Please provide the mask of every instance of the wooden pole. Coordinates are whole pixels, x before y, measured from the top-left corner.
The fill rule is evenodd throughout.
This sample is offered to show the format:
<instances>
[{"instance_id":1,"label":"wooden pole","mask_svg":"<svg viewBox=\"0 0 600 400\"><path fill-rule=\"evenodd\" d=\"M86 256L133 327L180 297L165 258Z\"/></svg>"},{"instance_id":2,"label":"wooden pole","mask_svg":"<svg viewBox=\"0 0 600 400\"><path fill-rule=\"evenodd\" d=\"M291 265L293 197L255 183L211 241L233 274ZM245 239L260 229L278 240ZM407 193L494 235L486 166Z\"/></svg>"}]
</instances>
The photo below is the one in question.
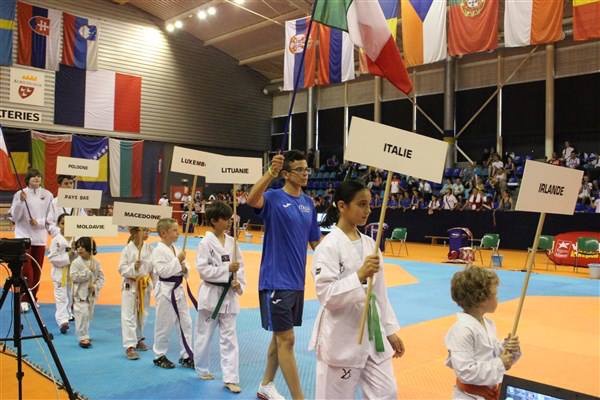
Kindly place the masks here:
<instances>
[{"instance_id":1,"label":"wooden pole","mask_svg":"<svg viewBox=\"0 0 600 400\"><path fill-rule=\"evenodd\" d=\"M139 241L138 252L138 261L141 260L141 254L143 246L143 237L144 233L143 228L140 227L140 229L138 233L139 237L138 236Z\"/></svg>"},{"instance_id":2,"label":"wooden pole","mask_svg":"<svg viewBox=\"0 0 600 400\"><path fill-rule=\"evenodd\" d=\"M511 333L511 337L515 336L517 331L518 325L522 310L528 286L530 276L532 269L542 230L546 214L541 212L539 219L533 243L531 250L528 254L527 262L526 266L527 270L524 281L518 306L516 315Z\"/></svg>"},{"instance_id":3,"label":"wooden pole","mask_svg":"<svg viewBox=\"0 0 600 400\"><path fill-rule=\"evenodd\" d=\"M384 230L384 223L387 207L391 183L392 175L393 175L392 171L387 171L387 176L382 206L379 221L375 245L374 255L378 254L379 249ZM372 292L373 276L368 279L368 286L367 288L365 305L360 323L358 335L358 344L362 344L363 336L364 331L369 309L369 299Z\"/></svg>"},{"instance_id":4,"label":"wooden pole","mask_svg":"<svg viewBox=\"0 0 600 400\"><path fill-rule=\"evenodd\" d=\"M187 212L187 216L186 223L184 226L185 231L184 234L184 240L183 244L182 251L185 251L186 248L190 224L191 224L194 201L195 192L197 183L197 176L194 176L193 179L192 189L191 193L192 199L192 203L191 208L188 204L189 207Z\"/></svg>"}]
</instances>

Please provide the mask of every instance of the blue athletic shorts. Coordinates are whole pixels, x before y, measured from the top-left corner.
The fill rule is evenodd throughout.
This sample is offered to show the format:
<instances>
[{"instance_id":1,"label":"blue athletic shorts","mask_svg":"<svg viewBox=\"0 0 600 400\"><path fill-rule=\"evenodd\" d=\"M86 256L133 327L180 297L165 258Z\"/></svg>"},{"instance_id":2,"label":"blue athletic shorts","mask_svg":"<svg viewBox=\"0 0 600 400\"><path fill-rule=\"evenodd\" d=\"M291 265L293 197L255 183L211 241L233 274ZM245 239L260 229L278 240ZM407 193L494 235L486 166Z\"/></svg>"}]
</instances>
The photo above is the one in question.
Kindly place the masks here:
<instances>
[{"instance_id":1,"label":"blue athletic shorts","mask_svg":"<svg viewBox=\"0 0 600 400\"><path fill-rule=\"evenodd\" d=\"M279 332L290 330L295 326L302 326L302 319L304 300L304 291L282 290L261 290L259 294L262 327L266 330L270 331Z\"/></svg>"}]
</instances>

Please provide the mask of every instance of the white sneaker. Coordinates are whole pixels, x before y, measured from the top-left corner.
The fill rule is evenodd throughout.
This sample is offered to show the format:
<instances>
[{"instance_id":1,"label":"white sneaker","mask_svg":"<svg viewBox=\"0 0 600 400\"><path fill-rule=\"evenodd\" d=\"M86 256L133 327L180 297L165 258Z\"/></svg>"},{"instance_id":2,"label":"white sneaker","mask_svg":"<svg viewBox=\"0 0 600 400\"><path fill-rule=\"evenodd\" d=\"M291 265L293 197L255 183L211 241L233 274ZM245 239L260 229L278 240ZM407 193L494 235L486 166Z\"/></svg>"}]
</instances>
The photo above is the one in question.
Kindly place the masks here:
<instances>
[{"instance_id":1,"label":"white sneaker","mask_svg":"<svg viewBox=\"0 0 600 400\"><path fill-rule=\"evenodd\" d=\"M21 309L21 313L26 313L30 311L30 304L27 302L22 302L20 303Z\"/></svg>"},{"instance_id":2,"label":"white sneaker","mask_svg":"<svg viewBox=\"0 0 600 400\"><path fill-rule=\"evenodd\" d=\"M263 400L286 400L277 390L274 383L271 382L266 385L260 384L257 393L257 398Z\"/></svg>"}]
</instances>

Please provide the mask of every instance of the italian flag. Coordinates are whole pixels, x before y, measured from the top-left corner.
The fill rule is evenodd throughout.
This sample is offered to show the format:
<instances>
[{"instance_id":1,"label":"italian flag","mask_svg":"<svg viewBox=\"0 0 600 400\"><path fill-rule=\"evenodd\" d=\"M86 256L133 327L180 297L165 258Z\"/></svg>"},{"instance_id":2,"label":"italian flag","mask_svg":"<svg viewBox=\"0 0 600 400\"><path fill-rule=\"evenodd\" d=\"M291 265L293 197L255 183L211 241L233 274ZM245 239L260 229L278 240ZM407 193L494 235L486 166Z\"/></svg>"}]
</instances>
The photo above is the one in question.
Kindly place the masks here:
<instances>
[{"instance_id":1,"label":"italian flag","mask_svg":"<svg viewBox=\"0 0 600 400\"><path fill-rule=\"evenodd\" d=\"M412 84L396 43L378 1L368 0L316 0L314 20L328 26L348 32L353 43L364 51L369 61L373 63L375 68L370 68L371 73L387 78L392 84L405 94L409 94L412 90Z\"/></svg>"},{"instance_id":2,"label":"italian flag","mask_svg":"<svg viewBox=\"0 0 600 400\"><path fill-rule=\"evenodd\" d=\"M143 140L137 141L129 141L109 138L110 189L112 197L142 197L142 186L141 175L142 177Z\"/></svg>"}]
</instances>

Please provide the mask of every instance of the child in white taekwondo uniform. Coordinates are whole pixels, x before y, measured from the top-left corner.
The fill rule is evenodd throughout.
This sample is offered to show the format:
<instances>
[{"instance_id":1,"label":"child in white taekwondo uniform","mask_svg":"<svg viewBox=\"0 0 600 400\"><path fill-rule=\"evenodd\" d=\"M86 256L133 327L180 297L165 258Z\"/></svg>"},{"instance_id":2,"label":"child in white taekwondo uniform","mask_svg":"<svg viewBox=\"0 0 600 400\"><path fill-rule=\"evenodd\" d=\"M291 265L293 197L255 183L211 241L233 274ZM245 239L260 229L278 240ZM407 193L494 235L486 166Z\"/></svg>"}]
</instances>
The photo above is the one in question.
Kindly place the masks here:
<instances>
[{"instance_id":1,"label":"child in white taekwondo uniform","mask_svg":"<svg viewBox=\"0 0 600 400\"><path fill-rule=\"evenodd\" d=\"M453 390L452 399L476 400L497 400L499 393L499 385L502 381L505 373L517 360L521 355L518 337L507 337L501 344L496 337L496 328L494 322L483 315L494 312L497 306L497 289L499 280L495 272L487 269L472 266L468 266L465 270L454 273L451 284L451 297L464 311L457 314L457 321L450 329L445 338L445 343L448 350L447 366L453 369L456 375L456 385Z\"/></svg>"},{"instance_id":2,"label":"child in white taekwondo uniform","mask_svg":"<svg viewBox=\"0 0 600 400\"><path fill-rule=\"evenodd\" d=\"M170 335L174 327L179 327L181 347L179 364L187 368L194 368L192 345L192 322L184 291L182 286L183 278L187 275L188 271L185 261L185 251L179 252L174 244L178 237L178 226L175 220L170 218L162 218L157 224L157 230L161 239L152 252L152 264L153 272L159 277L154 292L156 300L155 324L153 350L155 354L154 365L169 369L176 367L166 356L168 349Z\"/></svg>"},{"instance_id":3,"label":"child in white taekwondo uniform","mask_svg":"<svg viewBox=\"0 0 600 400\"><path fill-rule=\"evenodd\" d=\"M69 322L72 316L71 308L72 306L72 283L69 274L70 264L75 258L75 250L71 241L64 237L64 219L67 214L63 214L58 217L56 226L60 230L53 238L51 242L48 258L52 265L51 272L51 278L53 285L56 310L55 313L55 319L61 333L66 334L69 328Z\"/></svg>"},{"instance_id":4,"label":"child in white taekwondo uniform","mask_svg":"<svg viewBox=\"0 0 600 400\"><path fill-rule=\"evenodd\" d=\"M78 257L71 263L70 274L73 284L73 308L77 333L80 347L85 348L91 347L91 339L89 335L89 328L93 315L96 301L100 290L104 284L104 275L99 262L91 256L96 254L96 243L89 237L82 237L77 240L76 245Z\"/></svg>"},{"instance_id":5,"label":"child in white taekwondo uniform","mask_svg":"<svg viewBox=\"0 0 600 400\"><path fill-rule=\"evenodd\" d=\"M239 311L239 302L238 298L242 293L245 286L245 276L241 252L233 237L226 234L232 215L232 210L228 205L222 202L213 202L206 210L206 217L209 225L209 229L197 248L196 267L203 282L200 288L198 298L198 316L196 323L194 350L194 364L199 377L204 380L211 380L215 377L209 372L209 353L211 341L215 328L219 328L220 338L219 342L223 380L226 388L233 393L240 393L241 389L239 385L239 350L236 331L236 318Z\"/></svg>"},{"instance_id":6,"label":"child in white taekwondo uniform","mask_svg":"<svg viewBox=\"0 0 600 400\"><path fill-rule=\"evenodd\" d=\"M361 387L364 399L397 399L397 387L391 357L402 357L405 347L396 333L400 328L387 295L383 272L383 260L380 254L374 255L375 243L371 238L360 233L357 227L365 224L370 213L371 193L360 181L345 181L336 189L332 206L328 209L324 224L329 226L336 222L336 226L321 242L315 251L312 269L318 298L321 305L316 319L309 349L316 349L317 368L315 395L317 399L353 399L357 385ZM358 329L366 300L365 282L369 276L374 278L369 329L366 325L362 345L357 343ZM369 337L369 331L375 332L372 342Z\"/></svg>"},{"instance_id":7,"label":"child in white taekwondo uniform","mask_svg":"<svg viewBox=\"0 0 600 400\"><path fill-rule=\"evenodd\" d=\"M70 207L64 207L58 205L58 196L52 199L51 206L51 220L49 217L49 232L52 237L61 232L58 226L58 217L63 214L71 215L84 216L88 216L85 210L81 208L79 209L74 209ZM74 177L69 175L58 175L57 178L58 187L66 189L74 189Z\"/></svg>"},{"instance_id":8,"label":"child in white taekwondo uniform","mask_svg":"<svg viewBox=\"0 0 600 400\"><path fill-rule=\"evenodd\" d=\"M119 267L119 273L123 277L122 286L121 320L122 340L126 356L130 361L139 359L138 351L147 351L148 347L144 342L143 330L147 314L152 286L152 250L149 244L145 243L148 238L148 228L129 227L130 236L127 244L121 252Z\"/></svg>"}]
</instances>

